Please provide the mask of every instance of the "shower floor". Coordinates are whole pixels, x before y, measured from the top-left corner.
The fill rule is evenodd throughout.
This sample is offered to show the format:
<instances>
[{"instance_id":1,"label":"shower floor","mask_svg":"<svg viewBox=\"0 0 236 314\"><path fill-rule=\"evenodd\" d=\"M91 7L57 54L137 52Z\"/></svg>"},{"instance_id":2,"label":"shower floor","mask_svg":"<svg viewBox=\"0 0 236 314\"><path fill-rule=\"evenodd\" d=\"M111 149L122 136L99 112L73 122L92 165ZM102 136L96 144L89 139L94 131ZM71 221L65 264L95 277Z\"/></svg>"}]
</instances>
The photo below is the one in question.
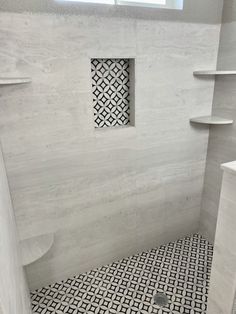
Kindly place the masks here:
<instances>
[{"instance_id":1,"label":"shower floor","mask_svg":"<svg viewBox=\"0 0 236 314\"><path fill-rule=\"evenodd\" d=\"M142 253L124 259L69 279L43 288L31 293L32 307L34 314L64 314L89 313L104 314L117 313L132 314L159 313L157 314L170 313L182 313L187 314L206 313L208 290L213 250L213 246L199 234L193 235ZM161 308L154 304L153 297L158 292L164 292L167 296L169 300L169 304L165 307Z\"/></svg>"}]
</instances>

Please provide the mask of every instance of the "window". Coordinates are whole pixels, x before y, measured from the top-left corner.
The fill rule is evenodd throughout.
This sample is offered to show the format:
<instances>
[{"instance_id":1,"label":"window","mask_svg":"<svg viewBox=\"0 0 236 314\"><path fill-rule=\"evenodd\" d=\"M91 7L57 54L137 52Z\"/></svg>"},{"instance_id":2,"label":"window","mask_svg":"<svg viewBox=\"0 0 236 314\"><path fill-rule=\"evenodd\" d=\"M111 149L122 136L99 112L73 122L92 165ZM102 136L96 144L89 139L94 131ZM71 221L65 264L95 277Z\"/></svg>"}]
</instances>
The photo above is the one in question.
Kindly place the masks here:
<instances>
[{"instance_id":1,"label":"window","mask_svg":"<svg viewBox=\"0 0 236 314\"><path fill-rule=\"evenodd\" d=\"M183 8L183 0L116 0L116 4L125 5L139 6L148 7L162 8L171 9L177 9L182 10Z\"/></svg>"},{"instance_id":2,"label":"window","mask_svg":"<svg viewBox=\"0 0 236 314\"><path fill-rule=\"evenodd\" d=\"M183 10L183 4L184 0L59 0L62 1L71 1L75 2L92 3L102 4L119 5L137 6L148 7L158 8Z\"/></svg>"},{"instance_id":3,"label":"window","mask_svg":"<svg viewBox=\"0 0 236 314\"><path fill-rule=\"evenodd\" d=\"M110 4L114 5L114 3L115 5L114 0L63 0L61 1L74 2L89 3L105 4Z\"/></svg>"}]
</instances>

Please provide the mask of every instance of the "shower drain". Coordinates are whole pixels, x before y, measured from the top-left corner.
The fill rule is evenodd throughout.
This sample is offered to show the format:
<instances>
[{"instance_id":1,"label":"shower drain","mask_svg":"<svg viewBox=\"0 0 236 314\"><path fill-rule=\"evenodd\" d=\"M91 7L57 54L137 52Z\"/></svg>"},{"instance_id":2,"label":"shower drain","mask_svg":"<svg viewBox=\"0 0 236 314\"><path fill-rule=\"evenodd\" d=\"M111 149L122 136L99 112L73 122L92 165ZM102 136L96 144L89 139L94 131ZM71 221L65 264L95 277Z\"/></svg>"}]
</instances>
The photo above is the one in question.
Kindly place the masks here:
<instances>
[{"instance_id":1,"label":"shower drain","mask_svg":"<svg viewBox=\"0 0 236 314\"><path fill-rule=\"evenodd\" d=\"M169 302L168 298L167 298L166 294L162 293L158 293L154 295L154 303L159 306L162 307L166 306Z\"/></svg>"}]
</instances>

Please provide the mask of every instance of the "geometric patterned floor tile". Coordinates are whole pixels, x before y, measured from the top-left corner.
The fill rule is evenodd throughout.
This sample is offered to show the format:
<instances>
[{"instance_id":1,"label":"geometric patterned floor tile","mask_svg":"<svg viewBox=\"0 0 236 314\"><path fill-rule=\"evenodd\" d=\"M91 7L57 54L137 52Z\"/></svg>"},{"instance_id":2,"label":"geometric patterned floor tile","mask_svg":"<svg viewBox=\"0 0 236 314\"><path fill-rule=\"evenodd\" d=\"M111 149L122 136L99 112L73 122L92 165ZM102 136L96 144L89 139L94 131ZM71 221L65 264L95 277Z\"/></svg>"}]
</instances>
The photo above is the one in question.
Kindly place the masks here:
<instances>
[{"instance_id":1,"label":"geometric patterned floor tile","mask_svg":"<svg viewBox=\"0 0 236 314\"><path fill-rule=\"evenodd\" d=\"M79 313L98 314L143 314L152 313L161 314L170 313L177 314L181 313L186 314L191 314L206 313L207 300L213 251L213 246L199 234L191 236L130 257L99 268L38 290L31 293L32 307L34 314L75 314ZM169 302L167 306L161 308L154 304L153 297L157 292L163 292L167 295Z\"/></svg>"}]
</instances>

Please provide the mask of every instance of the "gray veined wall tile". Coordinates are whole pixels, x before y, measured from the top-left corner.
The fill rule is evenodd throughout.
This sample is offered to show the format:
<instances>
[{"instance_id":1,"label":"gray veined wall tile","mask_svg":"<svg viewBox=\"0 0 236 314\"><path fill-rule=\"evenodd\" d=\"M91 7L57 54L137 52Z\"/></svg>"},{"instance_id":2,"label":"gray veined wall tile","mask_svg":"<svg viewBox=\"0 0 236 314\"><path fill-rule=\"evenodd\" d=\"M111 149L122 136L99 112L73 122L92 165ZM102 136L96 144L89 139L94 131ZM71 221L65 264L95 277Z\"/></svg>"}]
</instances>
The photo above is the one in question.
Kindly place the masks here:
<instances>
[{"instance_id":1,"label":"gray veined wall tile","mask_svg":"<svg viewBox=\"0 0 236 314\"><path fill-rule=\"evenodd\" d=\"M209 140L204 187L201 211L200 231L212 242L214 241L217 220L222 178L222 171L220 168L220 164L235 160L236 152L236 122L230 126L215 127L211 127L209 136ZM235 32L236 26L236 11L232 8L235 8L236 2L235 0L228 0L224 2L223 15L223 23L221 28L221 32L217 68L220 70L236 70L236 60L235 56L236 50ZM236 94L235 90L236 78L235 76L223 76L216 79L213 102L212 114L224 118L236 120L236 109L235 102Z\"/></svg>"},{"instance_id":2,"label":"gray veined wall tile","mask_svg":"<svg viewBox=\"0 0 236 314\"><path fill-rule=\"evenodd\" d=\"M30 314L31 310L29 294L28 288L25 277L25 273L23 269L20 252L18 234L16 229L16 225L8 183L2 152L0 146L0 283L1 281L0 290L0 314Z\"/></svg>"},{"instance_id":3,"label":"gray veined wall tile","mask_svg":"<svg viewBox=\"0 0 236 314\"><path fill-rule=\"evenodd\" d=\"M51 251L38 261L26 267L27 276L31 290L108 263L197 231L198 227L208 136L208 128L194 128L189 123L189 117L196 113L209 113L211 109L214 84L213 80L203 81L193 77L193 70L203 64L215 69L220 25L199 23L123 18L104 18L100 16L71 16L1 13L0 26L0 67L6 73L24 73L32 77L32 84L24 87L1 88L0 107L0 130L19 231L21 238L27 238L38 234L55 232L55 241ZM105 128L101 132L94 129L91 75L91 58L135 58L135 127Z\"/></svg>"}]
</instances>

